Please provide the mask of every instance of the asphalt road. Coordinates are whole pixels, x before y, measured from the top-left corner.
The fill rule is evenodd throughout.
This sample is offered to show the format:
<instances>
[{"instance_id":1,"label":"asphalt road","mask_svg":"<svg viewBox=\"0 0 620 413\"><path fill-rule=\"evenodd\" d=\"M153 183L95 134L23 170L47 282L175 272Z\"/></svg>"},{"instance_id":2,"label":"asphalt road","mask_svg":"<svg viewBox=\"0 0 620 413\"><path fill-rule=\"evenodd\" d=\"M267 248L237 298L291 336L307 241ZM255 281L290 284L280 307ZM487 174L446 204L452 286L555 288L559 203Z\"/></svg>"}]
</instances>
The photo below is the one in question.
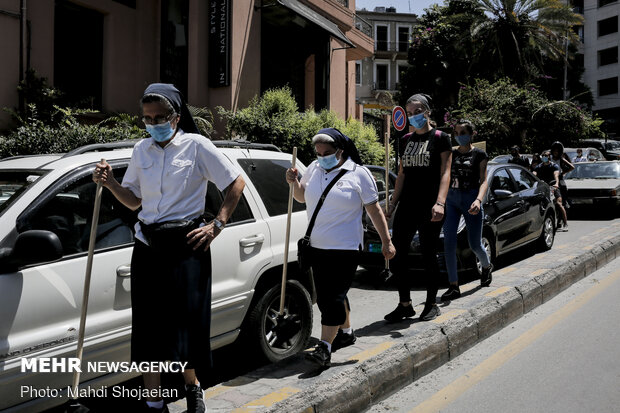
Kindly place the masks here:
<instances>
[{"instance_id":1,"label":"asphalt road","mask_svg":"<svg viewBox=\"0 0 620 413\"><path fill-rule=\"evenodd\" d=\"M620 412L620 359L617 355L620 338L620 258L605 267L587 277L501 331L416 382L370 408L369 413L402 412L418 413L443 412L510 413L534 412L557 413L588 412Z\"/></svg>"}]
</instances>

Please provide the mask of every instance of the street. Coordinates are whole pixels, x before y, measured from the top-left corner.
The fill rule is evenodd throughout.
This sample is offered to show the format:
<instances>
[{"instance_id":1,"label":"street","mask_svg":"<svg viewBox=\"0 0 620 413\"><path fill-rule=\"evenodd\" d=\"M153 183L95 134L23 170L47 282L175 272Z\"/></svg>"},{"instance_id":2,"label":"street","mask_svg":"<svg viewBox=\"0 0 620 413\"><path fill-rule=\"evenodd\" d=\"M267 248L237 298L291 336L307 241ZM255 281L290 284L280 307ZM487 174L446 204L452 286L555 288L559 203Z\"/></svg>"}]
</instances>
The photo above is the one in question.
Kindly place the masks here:
<instances>
[{"instance_id":1,"label":"street","mask_svg":"<svg viewBox=\"0 0 620 413\"><path fill-rule=\"evenodd\" d=\"M620 339L620 303L617 298L620 293L620 260L617 260L587 277L493 336L477 345L453 360L369 409L370 413L391 412L474 412L478 413L503 412L617 412L620 401L620 359L616 356Z\"/></svg>"}]
</instances>

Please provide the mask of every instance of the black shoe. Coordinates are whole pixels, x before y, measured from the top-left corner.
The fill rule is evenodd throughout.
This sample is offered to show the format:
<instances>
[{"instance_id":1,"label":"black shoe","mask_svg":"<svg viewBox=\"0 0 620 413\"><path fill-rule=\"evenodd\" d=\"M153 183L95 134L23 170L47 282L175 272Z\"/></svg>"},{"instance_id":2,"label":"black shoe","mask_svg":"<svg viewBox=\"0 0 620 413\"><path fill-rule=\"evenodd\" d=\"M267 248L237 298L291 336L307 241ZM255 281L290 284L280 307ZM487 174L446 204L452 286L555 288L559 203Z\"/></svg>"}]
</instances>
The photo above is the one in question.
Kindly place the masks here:
<instances>
[{"instance_id":1,"label":"black shoe","mask_svg":"<svg viewBox=\"0 0 620 413\"><path fill-rule=\"evenodd\" d=\"M441 301L449 301L457 299L461 297L461 295L460 290L458 286L450 285L448 289L441 297Z\"/></svg>"},{"instance_id":2,"label":"black shoe","mask_svg":"<svg viewBox=\"0 0 620 413\"><path fill-rule=\"evenodd\" d=\"M395 310L388 314L384 316L384 319L389 322L396 322L400 321L404 318L413 317L415 314L412 303L408 306L403 306L400 302Z\"/></svg>"},{"instance_id":3,"label":"black shoe","mask_svg":"<svg viewBox=\"0 0 620 413\"><path fill-rule=\"evenodd\" d=\"M336 352L337 350L351 345L356 342L356 337L353 331L349 334L344 333L342 329L338 329L338 333L332 343L332 352Z\"/></svg>"},{"instance_id":4,"label":"black shoe","mask_svg":"<svg viewBox=\"0 0 620 413\"><path fill-rule=\"evenodd\" d=\"M305 354L305 358L316 363L320 366L325 368L331 366L331 355L328 349L327 344L321 341L314 347L313 351Z\"/></svg>"},{"instance_id":5,"label":"black shoe","mask_svg":"<svg viewBox=\"0 0 620 413\"><path fill-rule=\"evenodd\" d=\"M206 407L204 401L204 395L203 390L199 386L195 385L186 385L186 393L187 409L187 413L206 413Z\"/></svg>"},{"instance_id":6,"label":"black shoe","mask_svg":"<svg viewBox=\"0 0 620 413\"><path fill-rule=\"evenodd\" d=\"M492 275L493 265L491 264L490 263L489 267L485 268L482 269L481 280L481 286L486 287L487 287L491 284L492 280Z\"/></svg>"},{"instance_id":7,"label":"black shoe","mask_svg":"<svg viewBox=\"0 0 620 413\"><path fill-rule=\"evenodd\" d=\"M140 411L142 411L145 413L169 413L169 410L166 404L164 403L163 407L161 409L154 407L149 407L145 402L144 404L144 409Z\"/></svg>"},{"instance_id":8,"label":"black shoe","mask_svg":"<svg viewBox=\"0 0 620 413\"><path fill-rule=\"evenodd\" d=\"M441 314L440 310L436 304L426 304L420 316L420 320L423 321L429 321L434 319L439 315Z\"/></svg>"}]
</instances>

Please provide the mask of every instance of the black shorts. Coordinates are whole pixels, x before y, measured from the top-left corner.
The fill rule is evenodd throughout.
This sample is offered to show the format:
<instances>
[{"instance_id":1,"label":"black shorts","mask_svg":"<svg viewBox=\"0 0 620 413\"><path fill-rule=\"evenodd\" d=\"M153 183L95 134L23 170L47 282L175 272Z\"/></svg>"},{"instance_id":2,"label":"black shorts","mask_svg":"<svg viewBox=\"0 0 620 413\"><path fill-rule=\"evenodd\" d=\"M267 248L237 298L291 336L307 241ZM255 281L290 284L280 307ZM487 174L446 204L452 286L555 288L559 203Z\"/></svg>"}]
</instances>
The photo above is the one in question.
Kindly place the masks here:
<instances>
[{"instance_id":1,"label":"black shorts","mask_svg":"<svg viewBox=\"0 0 620 413\"><path fill-rule=\"evenodd\" d=\"M136 362L149 361L175 361L188 362L187 368L208 369L211 365L210 342L211 297L211 251L203 252L200 248L195 252L188 248L178 248L167 252L150 247L136 239L131 262L132 337L131 344L131 359Z\"/></svg>"}]
</instances>

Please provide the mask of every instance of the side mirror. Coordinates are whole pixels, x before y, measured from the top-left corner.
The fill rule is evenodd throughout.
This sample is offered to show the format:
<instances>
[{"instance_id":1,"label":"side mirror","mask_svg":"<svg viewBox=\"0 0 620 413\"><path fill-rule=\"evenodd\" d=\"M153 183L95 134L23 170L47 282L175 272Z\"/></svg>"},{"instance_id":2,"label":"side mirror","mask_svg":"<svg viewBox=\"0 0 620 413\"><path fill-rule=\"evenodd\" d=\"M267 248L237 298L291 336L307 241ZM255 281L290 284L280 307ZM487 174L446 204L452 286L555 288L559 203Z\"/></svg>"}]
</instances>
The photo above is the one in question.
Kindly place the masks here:
<instances>
[{"instance_id":1,"label":"side mirror","mask_svg":"<svg viewBox=\"0 0 620 413\"><path fill-rule=\"evenodd\" d=\"M510 197L513 193L510 191L509 190L497 189L498 190L494 190L493 193L496 199L505 199Z\"/></svg>"},{"instance_id":2,"label":"side mirror","mask_svg":"<svg viewBox=\"0 0 620 413\"><path fill-rule=\"evenodd\" d=\"M30 230L19 234L12 249L4 249L0 255L0 271L5 272L14 271L23 266L58 260L63 257L63 247L57 235L50 231L40 230Z\"/></svg>"}]
</instances>

